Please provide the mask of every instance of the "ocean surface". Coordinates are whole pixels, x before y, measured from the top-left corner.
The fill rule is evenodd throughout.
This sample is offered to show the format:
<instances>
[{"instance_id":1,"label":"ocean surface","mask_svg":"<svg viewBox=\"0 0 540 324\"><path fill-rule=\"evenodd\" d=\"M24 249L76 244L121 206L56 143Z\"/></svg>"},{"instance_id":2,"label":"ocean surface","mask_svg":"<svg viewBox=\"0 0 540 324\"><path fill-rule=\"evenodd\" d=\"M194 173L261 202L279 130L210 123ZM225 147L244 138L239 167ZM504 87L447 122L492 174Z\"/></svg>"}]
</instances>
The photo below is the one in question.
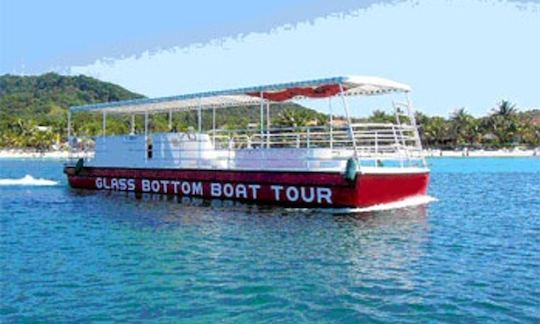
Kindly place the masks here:
<instances>
[{"instance_id":1,"label":"ocean surface","mask_svg":"<svg viewBox=\"0 0 540 324\"><path fill-rule=\"evenodd\" d=\"M0 160L0 322L39 321L88 321L283 322L311 321L332 322L383 321L540 322L540 158L441 158L430 160L432 174L429 195L438 200L427 205L341 215L211 201L184 201L158 196L143 196L140 200L127 193L110 193L72 190L67 186L60 161Z\"/></svg>"}]
</instances>

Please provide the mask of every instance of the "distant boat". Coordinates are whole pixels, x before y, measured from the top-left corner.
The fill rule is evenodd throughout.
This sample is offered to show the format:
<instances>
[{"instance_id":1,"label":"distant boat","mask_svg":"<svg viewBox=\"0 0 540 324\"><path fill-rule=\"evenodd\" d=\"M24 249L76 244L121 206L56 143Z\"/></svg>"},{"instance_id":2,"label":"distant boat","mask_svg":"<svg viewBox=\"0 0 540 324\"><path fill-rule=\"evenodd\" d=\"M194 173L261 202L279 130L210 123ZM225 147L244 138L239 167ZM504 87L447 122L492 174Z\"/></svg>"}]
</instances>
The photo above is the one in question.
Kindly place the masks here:
<instances>
[{"instance_id":1,"label":"distant boat","mask_svg":"<svg viewBox=\"0 0 540 324\"><path fill-rule=\"evenodd\" d=\"M79 154L88 147L92 149L85 158L67 162L64 170L72 187L103 190L128 191L217 199L227 199L299 207L365 207L398 201L426 194L429 180L429 170L426 165L409 95L411 88L404 84L376 77L348 76L210 92L205 92L160 98L132 100L74 107L70 108L68 134L74 152ZM329 101L330 121L327 126L294 127L273 127L270 122L270 104L309 98ZM131 135L99 136L91 143L79 140L72 132L71 114L80 112L102 113L103 119L103 134L105 134L107 114L131 114ZM405 103L392 102L396 123L351 123L348 98L352 96L392 95L405 96ZM239 106L250 106L260 110L260 122L257 129L216 130L215 110ZM171 131L164 133L150 133L148 123L149 114L168 112L170 124L173 112L198 111L197 129L180 132ZM338 126L333 121L332 102L338 100L341 104L347 122ZM212 130L203 133L202 110L213 111ZM144 134L135 134L134 115L144 115Z\"/></svg>"}]
</instances>

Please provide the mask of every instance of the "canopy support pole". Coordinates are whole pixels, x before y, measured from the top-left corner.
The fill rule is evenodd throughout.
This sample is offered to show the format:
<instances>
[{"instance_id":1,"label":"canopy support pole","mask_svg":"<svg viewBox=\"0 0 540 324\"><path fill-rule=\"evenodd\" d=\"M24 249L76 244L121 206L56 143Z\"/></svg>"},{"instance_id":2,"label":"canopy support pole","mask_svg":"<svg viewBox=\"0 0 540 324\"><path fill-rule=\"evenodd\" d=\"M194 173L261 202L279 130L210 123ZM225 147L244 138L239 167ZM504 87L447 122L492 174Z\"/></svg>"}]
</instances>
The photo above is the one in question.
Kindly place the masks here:
<instances>
[{"instance_id":1,"label":"canopy support pole","mask_svg":"<svg viewBox=\"0 0 540 324\"><path fill-rule=\"evenodd\" d=\"M197 167L200 167L200 164L202 156L201 138L202 128L202 98L199 97L198 116L198 133L196 137L198 149L198 151Z\"/></svg>"},{"instance_id":2,"label":"canopy support pole","mask_svg":"<svg viewBox=\"0 0 540 324\"><path fill-rule=\"evenodd\" d=\"M356 141L352 124L348 107L348 104L344 94L344 90L342 85L340 82L339 87L340 91L340 95L342 100L346 116L348 126L349 134L351 138L352 143L354 152L354 156L357 161L358 159L358 153L357 148Z\"/></svg>"},{"instance_id":3,"label":"canopy support pole","mask_svg":"<svg viewBox=\"0 0 540 324\"><path fill-rule=\"evenodd\" d=\"M198 133L200 134L202 131L202 100L203 99L199 98L198 115Z\"/></svg>"},{"instance_id":4,"label":"canopy support pole","mask_svg":"<svg viewBox=\"0 0 540 324\"><path fill-rule=\"evenodd\" d=\"M213 144L215 148L216 127L216 109L217 108L213 107L212 112L212 124Z\"/></svg>"},{"instance_id":5,"label":"canopy support pole","mask_svg":"<svg viewBox=\"0 0 540 324\"><path fill-rule=\"evenodd\" d=\"M106 132L106 113L104 110L102 113L102 136L105 136Z\"/></svg>"},{"instance_id":6,"label":"canopy support pole","mask_svg":"<svg viewBox=\"0 0 540 324\"><path fill-rule=\"evenodd\" d=\"M329 106L330 124L330 149L333 149L333 110L332 106L331 97L329 97Z\"/></svg>"},{"instance_id":7,"label":"canopy support pole","mask_svg":"<svg viewBox=\"0 0 540 324\"><path fill-rule=\"evenodd\" d=\"M144 147L144 151L145 163L148 161L149 157L150 146L148 145L152 142L149 142L148 135L149 131L148 126L148 111L145 111L144 114L144 132L145 136Z\"/></svg>"},{"instance_id":8,"label":"canopy support pole","mask_svg":"<svg viewBox=\"0 0 540 324\"><path fill-rule=\"evenodd\" d=\"M149 112L145 111L144 118L144 132L146 138L148 135L148 113Z\"/></svg>"},{"instance_id":9,"label":"canopy support pole","mask_svg":"<svg viewBox=\"0 0 540 324\"><path fill-rule=\"evenodd\" d=\"M131 124L130 122L131 134L134 135L135 133L135 118L134 114L131 114Z\"/></svg>"},{"instance_id":10,"label":"canopy support pole","mask_svg":"<svg viewBox=\"0 0 540 324\"><path fill-rule=\"evenodd\" d=\"M70 142L71 132L71 113L72 112L68 111L67 120L67 133L68 143Z\"/></svg>"},{"instance_id":11,"label":"canopy support pole","mask_svg":"<svg viewBox=\"0 0 540 324\"><path fill-rule=\"evenodd\" d=\"M169 110L168 117L168 128L169 132L172 131L172 110Z\"/></svg>"},{"instance_id":12,"label":"canopy support pole","mask_svg":"<svg viewBox=\"0 0 540 324\"><path fill-rule=\"evenodd\" d=\"M267 142L266 144L267 148L270 148L270 102L267 102L266 107L266 126L267 130L266 135Z\"/></svg>"},{"instance_id":13,"label":"canopy support pole","mask_svg":"<svg viewBox=\"0 0 540 324\"><path fill-rule=\"evenodd\" d=\"M414 109L411 98L410 99L410 95L407 91L406 95L407 107L410 122L414 129L415 140L415 144L416 148L419 152L422 152L422 145L419 132ZM422 153L422 163L423 167L427 167L427 163L425 159L425 157Z\"/></svg>"},{"instance_id":14,"label":"canopy support pole","mask_svg":"<svg viewBox=\"0 0 540 324\"><path fill-rule=\"evenodd\" d=\"M263 128L264 120L263 107L264 103L263 98L264 100L263 93L264 92L260 92L261 103L260 104L260 148L263 148Z\"/></svg>"}]
</instances>

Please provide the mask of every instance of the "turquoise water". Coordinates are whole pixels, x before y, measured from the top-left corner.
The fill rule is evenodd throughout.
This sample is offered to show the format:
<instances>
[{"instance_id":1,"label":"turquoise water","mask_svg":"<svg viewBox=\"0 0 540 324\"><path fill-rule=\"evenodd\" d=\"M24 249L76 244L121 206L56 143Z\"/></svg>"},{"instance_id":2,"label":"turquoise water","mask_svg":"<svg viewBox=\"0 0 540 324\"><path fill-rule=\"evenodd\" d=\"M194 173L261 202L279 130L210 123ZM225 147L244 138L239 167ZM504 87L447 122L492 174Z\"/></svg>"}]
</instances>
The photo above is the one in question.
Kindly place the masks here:
<instances>
[{"instance_id":1,"label":"turquoise water","mask_svg":"<svg viewBox=\"0 0 540 324\"><path fill-rule=\"evenodd\" d=\"M0 160L0 322L34 321L146 320L211 322L294 321L446 321L475 322L540 321L540 158L458 159L444 158L429 160L433 171L429 194L439 200L429 205L394 210L346 215L298 212L283 209L214 202L182 202L158 196L145 196L141 200L124 193L100 193L69 190L61 170L61 162ZM19 185L1 180L22 178L26 175L58 181L56 186Z\"/></svg>"}]
</instances>

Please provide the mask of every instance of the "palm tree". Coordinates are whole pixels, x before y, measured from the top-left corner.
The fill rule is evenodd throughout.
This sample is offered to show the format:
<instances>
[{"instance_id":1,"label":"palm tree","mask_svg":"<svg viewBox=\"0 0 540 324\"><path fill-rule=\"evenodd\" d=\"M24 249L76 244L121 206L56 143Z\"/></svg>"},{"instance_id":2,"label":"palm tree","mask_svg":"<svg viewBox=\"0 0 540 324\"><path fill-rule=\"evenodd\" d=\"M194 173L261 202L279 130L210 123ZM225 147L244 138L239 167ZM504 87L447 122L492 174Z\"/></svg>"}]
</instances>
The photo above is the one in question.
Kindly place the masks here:
<instances>
[{"instance_id":1,"label":"palm tree","mask_svg":"<svg viewBox=\"0 0 540 324\"><path fill-rule=\"evenodd\" d=\"M536 147L540 145L540 126L535 125L530 118L525 118L520 120L516 127L517 128L516 133L522 143L532 147Z\"/></svg>"},{"instance_id":2,"label":"palm tree","mask_svg":"<svg viewBox=\"0 0 540 324\"><path fill-rule=\"evenodd\" d=\"M506 100L502 100L493 110L492 108L492 113L489 118L489 122L491 131L498 139L498 146L506 146L510 144L516 135L519 122L517 116L517 110L516 105Z\"/></svg>"},{"instance_id":3,"label":"palm tree","mask_svg":"<svg viewBox=\"0 0 540 324\"><path fill-rule=\"evenodd\" d=\"M317 125L326 125L330 123L330 115L321 114L317 114L315 117L316 126Z\"/></svg>"},{"instance_id":4,"label":"palm tree","mask_svg":"<svg viewBox=\"0 0 540 324\"><path fill-rule=\"evenodd\" d=\"M272 123L281 126L296 127L301 127L309 125L309 116L302 112L297 110L285 109L279 113L277 117Z\"/></svg>"},{"instance_id":5,"label":"palm tree","mask_svg":"<svg viewBox=\"0 0 540 324\"><path fill-rule=\"evenodd\" d=\"M516 105L506 100L501 100L501 102L496 107L492 109L492 116L495 116L510 117L515 115L517 111Z\"/></svg>"},{"instance_id":6,"label":"palm tree","mask_svg":"<svg viewBox=\"0 0 540 324\"><path fill-rule=\"evenodd\" d=\"M392 115L390 115L381 110L374 110L371 116L367 119L371 122L380 123L391 123L395 122L395 117Z\"/></svg>"},{"instance_id":7,"label":"palm tree","mask_svg":"<svg viewBox=\"0 0 540 324\"><path fill-rule=\"evenodd\" d=\"M32 132L29 136L25 137L25 146L31 148L36 149L41 152L48 150L54 141L54 136L52 132L48 131L41 131L37 130Z\"/></svg>"},{"instance_id":8,"label":"palm tree","mask_svg":"<svg viewBox=\"0 0 540 324\"><path fill-rule=\"evenodd\" d=\"M423 133L427 146L434 146L439 147L447 142L449 129L447 123L445 119L441 117L433 117L426 121L426 122L423 126Z\"/></svg>"},{"instance_id":9,"label":"palm tree","mask_svg":"<svg viewBox=\"0 0 540 324\"><path fill-rule=\"evenodd\" d=\"M451 131L454 142L454 145L462 144L467 143L472 146L474 140L478 125L475 121L474 117L467 113L465 108L461 108L456 110L452 113L450 118L451 126Z\"/></svg>"}]
</instances>

